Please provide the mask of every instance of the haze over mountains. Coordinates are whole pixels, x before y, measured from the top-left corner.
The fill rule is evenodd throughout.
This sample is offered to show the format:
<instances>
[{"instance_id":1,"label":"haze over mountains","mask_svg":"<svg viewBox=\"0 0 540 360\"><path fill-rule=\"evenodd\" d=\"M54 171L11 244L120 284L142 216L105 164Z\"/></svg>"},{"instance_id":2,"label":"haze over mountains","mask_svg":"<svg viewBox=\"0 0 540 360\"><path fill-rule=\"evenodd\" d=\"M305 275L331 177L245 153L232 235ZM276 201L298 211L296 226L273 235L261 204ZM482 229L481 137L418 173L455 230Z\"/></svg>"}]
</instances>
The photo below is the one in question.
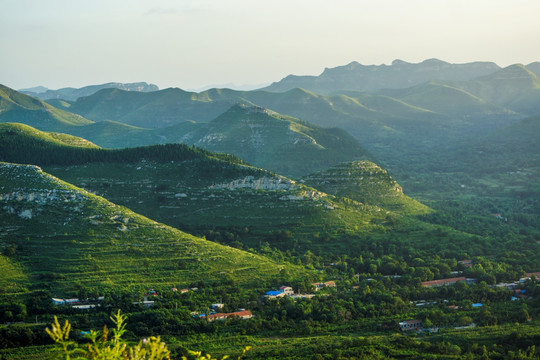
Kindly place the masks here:
<instances>
[{"instance_id":1,"label":"haze over mountains","mask_svg":"<svg viewBox=\"0 0 540 360\"><path fill-rule=\"evenodd\" d=\"M303 167L280 161L278 167L269 160L281 158L275 154L264 160L255 152L239 145L258 143L256 137L263 133L273 134L278 128L269 129L272 121L259 122L256 128L239 120L243 115L231 110L237 104L264 108L281 116L291 116L305 122L328 128L339 127L349 133L376 159L380 159L393 170L400 170L415 153L427 154L450 147L464 137L474 137L496 128L506 126L518 120L538 113L540 101L539 77L526 66L515 65L502 69L492 63L475 63L455 65L432 59L414 65L395 60L392 66L368 67L357 65L339 67L325 71L325 82L319 81L317 86L328 83L341 87L348 78L355 84L370 84L371 88L396 87L371 91L341 90L330 95L322 95L305 89L295 88L282 92L256 91L238 91L226 89L212 89L197 93L172 88L153 92L124 91L116 88L103 89L74 101L57 99L49 100L49 105L31 105L25 110L31 110L17 120L42 130L65 132L86 138L101 146L110 147L136 146L172 142L182 142L248 157L253 164L292 176L300 176L335 165L342 160L355 160L352 156L339 157L336 162L321 160L318 166L306 154L298 158ZM348 153L335 142L320 143L322 131L311 129L308 135L316 141L311 145L324 147L324 154ZM303 142L286 145L280 140L288 137L283 134L267 138L265 146L269 154L285 145L300 149ZM50 115L48 121L37 121L35 109ZM1 121L14 121L9 115L13 109L7 108L0 116ZM354 80L354 73L360 73L362 81ZM239 132L238 124L251 129ZM47 108L51 104L65 111ZM280 128L288 133L291 125ZM531 69L537 69L537 63L531 63ZM304 123L303 128L314 126ZM339 139L347 138L342 132ZM347 143L358 148L348 139ZM233 112L238 118L230 117ZM27 106L19 104L19 109Z\"/></svg>"}]
</instances>

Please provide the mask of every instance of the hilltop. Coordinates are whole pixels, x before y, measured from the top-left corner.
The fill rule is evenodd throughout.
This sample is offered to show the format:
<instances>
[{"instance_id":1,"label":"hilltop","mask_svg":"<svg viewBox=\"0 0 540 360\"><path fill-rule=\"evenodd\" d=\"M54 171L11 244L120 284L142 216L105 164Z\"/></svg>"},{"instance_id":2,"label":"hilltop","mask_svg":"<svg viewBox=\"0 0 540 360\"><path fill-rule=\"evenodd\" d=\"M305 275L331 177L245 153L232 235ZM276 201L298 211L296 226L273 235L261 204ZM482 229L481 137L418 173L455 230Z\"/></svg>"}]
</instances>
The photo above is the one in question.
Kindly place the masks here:
<instances>
[{"instance_id":1,"label":"hilltop","mask_svg":"<svg viewBox=\"0 0 540 360\"><path fill-rule=\"evenodd\" d=\"M10 258L1 255L2 264L12 270L2 279L15 292L47 289L59 296L66 296L82 287L102 293L106 291L117 292L121 289L144 289L159 287L184 286L199 281L219 281L233 276L236 281L244 283L278 277L283 268L296 271L294 267L274 262L262 257L198 238L149 219L74 186L44 172L37 166L0 163L0 221L3 225L0 237L2 248L14 248Z\"/></svg>"},{"instance_id":2,"label":"hilltop","mask_svg":"<svg viewBox=\"0 0 540 360\"><path fill-rule=\"evenodd\" d=\"M420 214L428 212L428 208L419 202L404 195L402 187L389 175L387 171L381 168L377 165L368 161L356 161L348 163L343 163L321 172L312 174L303 178L301 182L325 192L331 194L342 197L346 197L363 203L375 205L383 208L392 210L404 214Z\"/></svg>"}]
</instances>

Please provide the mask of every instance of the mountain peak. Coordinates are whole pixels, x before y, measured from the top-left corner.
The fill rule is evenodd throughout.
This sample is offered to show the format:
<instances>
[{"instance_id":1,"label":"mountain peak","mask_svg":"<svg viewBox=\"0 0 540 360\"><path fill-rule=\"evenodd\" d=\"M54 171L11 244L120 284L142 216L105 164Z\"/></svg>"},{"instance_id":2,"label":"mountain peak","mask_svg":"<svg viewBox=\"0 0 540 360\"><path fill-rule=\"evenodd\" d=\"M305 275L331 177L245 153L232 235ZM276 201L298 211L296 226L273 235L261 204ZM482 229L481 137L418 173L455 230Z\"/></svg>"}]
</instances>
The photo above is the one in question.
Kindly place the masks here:
<instances>
[{"instance_id":1,"label":"mountain peak","mask_svg":"<svg viewBox=\"0 0 540 360\"><path fill-rule=\"evenodd\" d=\"M394 66L399 66L409 64L411 64L407 62L399 59L396 59L392 61L391 65Z\"/></svg>"}]
</instances>

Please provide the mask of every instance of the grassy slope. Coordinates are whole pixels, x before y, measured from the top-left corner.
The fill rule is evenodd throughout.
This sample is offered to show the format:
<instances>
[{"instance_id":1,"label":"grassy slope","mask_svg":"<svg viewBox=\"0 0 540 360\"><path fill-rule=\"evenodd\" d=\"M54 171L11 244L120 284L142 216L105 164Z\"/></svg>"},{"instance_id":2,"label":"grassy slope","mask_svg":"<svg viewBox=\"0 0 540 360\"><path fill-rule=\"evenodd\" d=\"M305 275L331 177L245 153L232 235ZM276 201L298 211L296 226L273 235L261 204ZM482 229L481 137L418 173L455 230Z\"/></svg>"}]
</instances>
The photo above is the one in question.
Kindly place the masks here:
<instances>
[{"instance_id":1,"label":"grassy slope","mask_svg":"<svg viewBox=\"0 0 540 360\"><path fill-rule=\"evenodd\" d=\"M99 148L98 146L85 139L67 134L40 131L28 125L17 123L0 123L0 132L4 141L9 141L7 137L12 136L18 139L24 139L26 141L32 141L35 143L48 144L48 146L60 146L78 148Z\"/></svg>"},{"instance_id":2,"label":"grassy slope","mask_svg":"<svg viewBox=\"0 0 540 360\"><path fill-rule=\"evenodd\" d=\"M24 157L31 163L38 159L46 164L45 170L56 176L104 196L108 199L169 225L231 244L241 243L249 247L256 247L267 241L280 249L292 249L341 254L365 243L394 241L405 238L411 249L419 252L446 247L446 242L438 240L438 233L448 234L452 240L452 251L479 253L478 242L470 242L470 235L456 232L449 228L440 228L415 219L416 210L387 203L382 208L378 199L375 204L363 203L347 198L336 197L257 168L244 165L239 159L228 155L215 154L181 145L152 146L152 147L119 150L81 149L74 157L71 150L60 157L54 155L60 150L40 151L40 157ZM215 237L214 229L221 232L221 237ZM35 154L28 147L24 154ZM387 197L382 193L379 199Z\"/></svg>"},{"instance_id":3,"label":"grassy slope","mask_svg":"<svg viewBox=\"0 0 540 360\"><path fill-rule=\"evenodd\" d=\"M93 122L83 117L54 107L38 99L26 95L11 89L0 84L0 122L17 122L26 124L43 130L52 131L64 131L75 126L89 125Z\"/></svg>"},{"instance_id":4,"label":"grassy slope","mask_svg":"<svg viewBox=\"0 0 540 360\"><path fill-rule=\"evenodd\" d=\"M140 126L151 128L162 128L154 133L140 131L136 133L131 129L124 129L135 136L129 138L114 130L121 138L114 141L93 138L89 139L105 146L117 144L133 146L168 141L171 135L177 138L181 137L182 132L192 128L193 124L185 121L209 122L237 102L251 103L322 126L340 127L352 134L376 157L387 161L386 165L395 168L403 168L409 159L420 153L427 155L436 151L443 151L450 141L465 136L480 134L485 131L486 126L504 126L514 120L518 115L500 105L495 105L474 92L441 82L432 82L405 89L369 94L348 91L343 94L325 96L301 89L293 89L283 93L271 93L263 91L236 91L225 89L213 89L199 93L189 93L174 88L147 94L123 92L118 90L105 90L72 104L69 110L96 120L110 119ZM85 137L83 132L75 134ZM428 160L423 158L422 163Z\"/></svg>"},{"instance_id":5,"label":"grassy slope","mask_svg":"<svg viewBox=\"0 0 540 360\"><path fill-rule=\"evenodd\" d=\"M2 258L2 267L9 270L10 278L4 278L3 282L15 283L24 286L23 278L27 276L31 281L29 288L46 288L61 296L73 291L77 283L96 288L131 287L184 286L198 280L218 280L233 276L239 282L243 283L278 276L282 268L286 267L259 256L216 244L187 234L139 215L126 208L114 204L43 172L37 166L2 163L0 167L0 180L1 204L0 221L2 228L0 240L4 246L17 245L17 252L11 261ZM18 268L18 264L22 265L22 275ZM11 291L12 286L1 291Z\"/></svg>"}]
</instances>

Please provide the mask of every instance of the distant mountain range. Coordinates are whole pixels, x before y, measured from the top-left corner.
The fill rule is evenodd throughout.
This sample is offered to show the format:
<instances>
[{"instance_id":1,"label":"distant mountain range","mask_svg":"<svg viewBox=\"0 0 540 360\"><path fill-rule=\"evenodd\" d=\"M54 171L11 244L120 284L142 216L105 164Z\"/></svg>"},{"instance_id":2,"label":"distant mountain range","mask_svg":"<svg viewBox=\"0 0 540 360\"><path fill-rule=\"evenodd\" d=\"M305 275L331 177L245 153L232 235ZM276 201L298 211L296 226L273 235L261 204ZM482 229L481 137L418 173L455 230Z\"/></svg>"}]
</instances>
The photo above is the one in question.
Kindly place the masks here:
<instances>
[{"instance_id":1,"label":"distant mountain range","mask_svg":"<svg viewBox=\"0 0 540 360\"><path fill-rule=\"evenodd\" d=\"M371 158L367 157L354 158L346 154L359 154L349 137L324 128L341 128L351 135L377 159L381 159L390 170L402 168L419 159L415 154L428 154L441 151L464 138L480 136L489 130L507 126L523 118L540 114L540 80L535 73L540 67L539 63L510 66L502 69L492 63L479 62L455 65L433 59L415 65L396 60L391 66L370 67L354 64L325 71L323 78L340 88L347 79L359 84L366 83L353 76L356 71L374 84L387 84L392 78L394 89L380 89L369 92L342 88L330 95L322 95L306 89L294 88L284 92L254 91L238 91L226 89L213 89L198 93L172 88L148 93L108 88L74 101L56 99L48 100L48 106L33 98L23 98L22 94L1 99L0 121L22 122L45 131L60 131L83 137L101 146L110 147L136 146L174 142L184 142L217 151L230 152L246 158L251 163L295 177L336 165L325 160L325 156L320 156L320 163L312 168L315 153L306 149L320 145L326 150L317 154L345 154L338 161L348 161ZM276 149L284 150L282 139L301 133L314 139L315 143L296 142L294 148L286 152L289 156L280 156ZM282 124L269 131L263 152L252 147L256 142L254 136L262 136L260 125L270 129L270 124ZM254 108L261 107L267 111L267 121L252 111L249 116L241 115L238 108L232 112L237 103ZM323 144L321 133L333 134L337 141ZM345 138L350 150L336 150ZM299 126L298 118L301 122L302 131L295 131ZM276 136L278 128L282 135Z\"/></svg>"},{"instance_id":2,"label":"distant mountain range","mask_svg":"<svg viewBox=\"0 0 540 360\"><path fill-rule=\"evenodd\" d=\"M333 68L326 68L320 76L301 76L291 75L262 89L273 92L284 92L296 88L301 88L321 94L329 94L345 90L364 91L373 91L383 89L407 88L431 80L458 81L467 81L477 77L491 74L501 68L493 62L477 62L462 64L453 64L436 59L429 59L419 63L410 63L400 60L394 60L391 65L363 65L357 62L351 62L350 64Z\"/></svg>"},{"instance_id":3,"label":"distant mountain range","mask_svg":"<svg viewBox=\"0 0 540 360\"><path fill-rule=\"evenodd\" d=\"M52 90L42 86L25 89L20 89L19 91L28 95L39 98L43 100L56 99L60 99L74 101L81 97L91 95L102 89L111 88L121 89L127 91L148 92L160 90L156 85L144 82L130 83L121 83L111 82L104 84L87 86L80 88L67 87L56 90Z\"/></svg>"},{"instance_id":4,"label":"distant mountain range","mask_svg":"<svg viewBox=\"0 0 540 360\"><path fill-rule=\"evenodd\" d=\"M99 145L112 148L171 143L182 143L199 146L213 151L226 152L240 156L257 166L290 176L301 176L338 164L339 162L373 158L355 139L341 129L325 129L254 105L236 104L229 108L231 100L219 102L218 107L227 106L224 113L211 122L199 123L184 121L168 127L155 129L145 129L117 122L107 121L93 122L79 115L57 109L42 101L17 92L5 87L0 99L5 110L0 113L0 120L7 122L16 121L47 131L63 132L83 137ZM140 99L146 96L154 98L159 94L158 100L174 101L176 95L185 93L174 89L151 93L124 92L116 89L105 89L93 96L102 97L105 93L126 95L130 99ZM74 104L84 103L88 97ZM131 104L141 104L134 100Z\"/></svg>"}]
</instances>

